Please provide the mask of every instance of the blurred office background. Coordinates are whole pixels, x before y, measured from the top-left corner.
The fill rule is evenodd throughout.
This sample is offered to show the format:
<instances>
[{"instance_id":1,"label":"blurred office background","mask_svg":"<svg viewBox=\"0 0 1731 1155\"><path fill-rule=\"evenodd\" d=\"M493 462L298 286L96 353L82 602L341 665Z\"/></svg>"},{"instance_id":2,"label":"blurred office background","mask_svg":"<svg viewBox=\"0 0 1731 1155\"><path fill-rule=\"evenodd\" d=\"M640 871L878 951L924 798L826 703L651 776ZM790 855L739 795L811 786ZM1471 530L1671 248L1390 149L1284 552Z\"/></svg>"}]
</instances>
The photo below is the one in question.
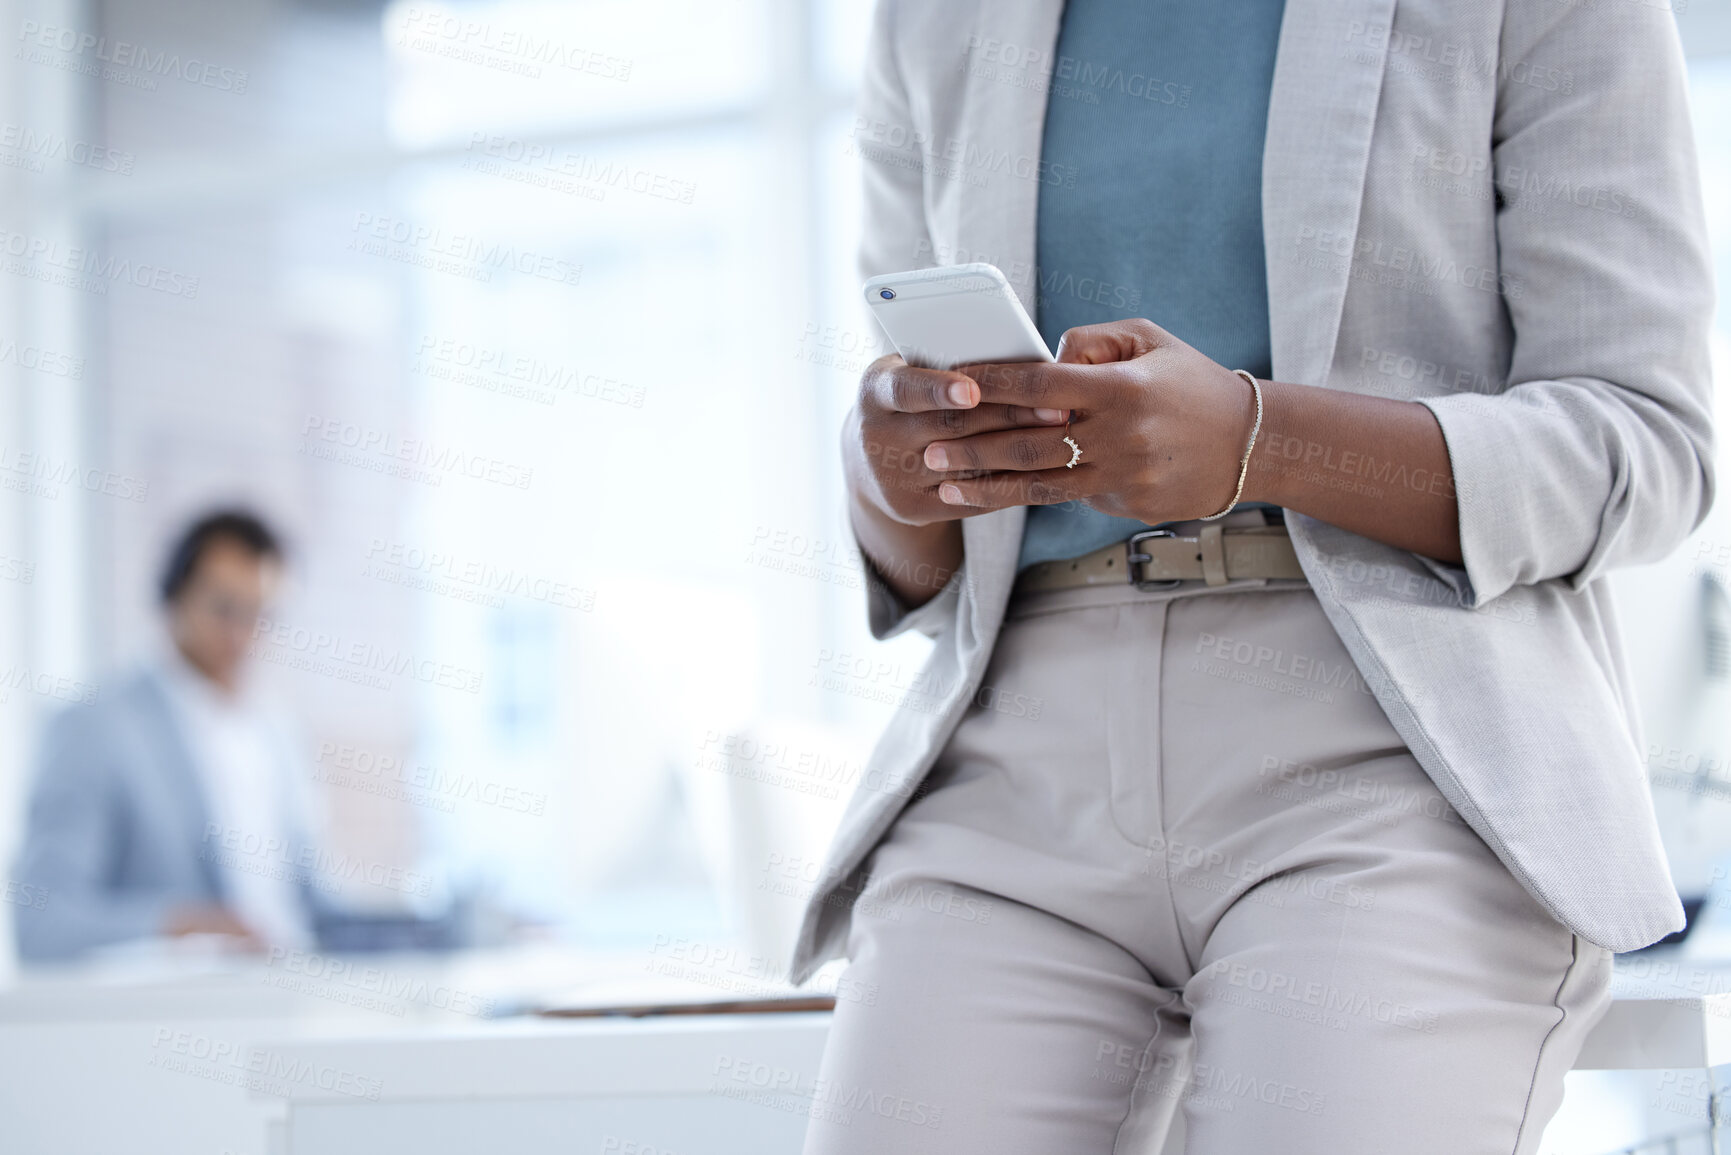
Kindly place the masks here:
<instances>
[{"instance_id":1,"label":"blurred office background","mask_svg":"<svg viewBox=\"0 0 1731 1155\"><path fill-rule=\"evenodd\" d=\"M338 851L430 876L429 893L365 887L348 897L381 909L426 908L466 895L560 943L619 948L670 935L784 951L798 903L764 879L795 879L821 849L892 701L913 684L924 642L871 643L842 508L836 436L861 368L884 349L856 300L857 169L849 129L870 0L518 0L445 6L329 0L14 0L0 30L0 663L0 862L13 860L27 779L44 721L162 643L153 583L170 538L212 504L251 505L286 532L291 580L258 643L258 675L295 709ZM1731 519L1725 505L1670 562L1619 579L1656 787L1685 890L1708 895L1731 854L1731 713L1726 710ZM1731 4L1678 0L1720 285L1731 275ZM1715 360L1725 380L1731 301L1721 301Z\"/></svg>"},{"instance_id":2,"label":"blurred office background","mask_svg":"<svg viewBox=\"0 0 1731 1155\"><path fill-rule=\"evenodd\" d=\"M442 888L474 888L581 941L738 931L741 873L762 872L764 854L816 854L887 706L872 698L911 679L919 649L871 646L841 510L834 447L853 382L879 342L854 309L855 170L849 148L852 89L869 16L867 0L600 0L451 7L356 3L10 4L1 70L6 271L0 293L0 365L0 668L0 857L11 858L32 749L44 716L159 643L153 580L172 535L213 502L250 504L287 532L292 581L260 642L260 675L297 708L340 849L424 870ZM822 686L821 662L851 652L902 668ZM729 840L753 806L784 839ZM779 765L810 781L762 787Z\"/></svg>"}]
</instances>

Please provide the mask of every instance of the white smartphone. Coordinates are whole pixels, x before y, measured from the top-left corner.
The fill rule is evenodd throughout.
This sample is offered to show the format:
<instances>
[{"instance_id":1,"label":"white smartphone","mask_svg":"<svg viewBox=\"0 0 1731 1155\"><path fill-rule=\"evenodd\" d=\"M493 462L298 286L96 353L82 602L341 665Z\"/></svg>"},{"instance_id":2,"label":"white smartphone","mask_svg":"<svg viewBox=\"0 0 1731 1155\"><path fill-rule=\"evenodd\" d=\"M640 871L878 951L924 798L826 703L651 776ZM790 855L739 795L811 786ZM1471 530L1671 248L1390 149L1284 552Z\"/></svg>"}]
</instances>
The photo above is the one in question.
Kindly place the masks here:
<instances>
[{"instance_id":1,"label":"white smartphone","mask_svg":"<svg viewBox=\"0 0 1731 1155\"><path fill-rule=\"evenodd\" d=\"M907 363L924 368L949 369L962 365L988 363L1052 362L1054 358L1002 272L990 263L973 263L881 275L868 280L862 289L876 319Z\"/></svg>"}]
</instances>

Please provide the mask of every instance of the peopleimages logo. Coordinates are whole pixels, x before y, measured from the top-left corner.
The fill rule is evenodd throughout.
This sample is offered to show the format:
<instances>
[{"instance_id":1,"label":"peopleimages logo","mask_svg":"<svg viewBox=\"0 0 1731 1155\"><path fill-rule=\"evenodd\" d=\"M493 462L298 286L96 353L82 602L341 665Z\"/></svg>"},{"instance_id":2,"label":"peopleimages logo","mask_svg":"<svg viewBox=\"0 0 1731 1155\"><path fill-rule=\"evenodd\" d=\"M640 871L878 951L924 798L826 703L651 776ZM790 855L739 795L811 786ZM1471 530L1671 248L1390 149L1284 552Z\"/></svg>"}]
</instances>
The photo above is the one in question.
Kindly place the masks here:
<instances>
[{"instance_id":1,"label":"peopleimages logo","mask_svg":"<svg viewBox=\"0 0 1731 1155\"><path fill-rule=\"evenodd\" d=\"M284 1098L303 1088L316 1088L352 1097L378 1101L382 1090L381 1081L352 1071L302 1059L294 1059L271 1050L170 1027L156 1028L148 1062L152 1067Z\"/></svg>"},{"instance_id":2,"label":"peopleimages logo","mask_svg":"<svg viewBox=\"0 0 1731 1155\"><path fill-rule=\"evenodd\" d=\"M581 282L583 266L552 254L538 252L520 246L489 241L467 233L455 232L385 215L357 211L352 228L351 248L374 255L447 272L456 272L483 281L490 280L492 270L503 270L571 286Z\"/></svg>"},{"instance_id":3,"label":"peopleimages logo","mask_svg":"<svg viewBox=\"0 0 1731 1155\"><path fill-rule=\"evenodd\" d=\"M533 478L533 469L420 438L413 438L335 418L309 414L303 424L303 452L351 464L358 464L322 447L320 443L341 450L348 450L379 463L395 464L434 479L435 485L447 473L520 489L529 489Z\"/></svg>"},{"instance_id":4,"label":"peopleimages logo","mask_svg":"<svg viewBox=\"0 0 1731 1155\"><path fill-rule=\"evenodd\" d=\"M398 865L336 852L273 835L269 836L213 822L206 822L200 859L255 874L265 873L262 867L278 867L273 876L307 883L335 893L346 883L361 882L377 887L424 896L432 892L433 876Z\"/></svg>"},{"instance_id":5,"label":"peopleimages logo","mask_svg":"<svg viewBox=\"0 0 1731 1155\"><path fill-rule=\"evenodd\" d=\"M282 972L281 979L307 980L299 983L278 981L277 985L327 997L350 995L373 995L397 1006L390 1013L399 1013L403 1004L421 1005L473 1016L485 1016L493 1013L497 1003L493 997L445 985L418 974L398 973L379 966L362 964L351 959L330 957L316 953L273 946L268 953L267 966ZM353 1001L340 996L336 1001Z\"/></svg>"},{"instance_id":6,"label":"peopleimages logo","mask_svg":"<svg viewBox=\"0 0 1731 1155\"><path fill-rule=\"evenodd\" d=\"M338 633L301 627L260 616L254 630L251 653L265 660L273 660L264 647L275 647L279 663L286 654L317 660L309 667L315 672L325 672L323 663L346 668L356 674L406 676L423 683L474 693L479 693L483 677L481 672L452 664L421 658L409 651L349 638Z\"/></svg>"},{"instance_id":7,"label":"peopleimages logo","mask_svg":"<svg viewBox=\"0 0 1731 1155\"><path fill-rule=\"evenodd\" d=\"M532 29L519 29L491 23L438 8L423 8L409 7L399 25L397 45L417 51L537 79L543 75L543 67L573 74L583 74L624 83L630 79L634 61L539 34Z\"/></svg>"},{"instance_id":8,"label":"peopleimages logo","mask_svg":"<svg viewBox=\"0 0 1731 1155\"><path fill-rule=\"evenodd\" d=\"M462 167L559 191L574 192L587 188L604 193L609 188L682 204L693 203L696 183L664 173L638 168L617 160L601 158L543 144L497 134L473 132L468 147L469 155Z\"/></svg>"},{"instance_id":9,"label":"peopleimages logo","mask_svg":"<svg viewBox=\"0 0 1731 1155\"><path fill-rule=\"evenodd\" d=\"M594 609L595 591L513 568L505 568L480 558L465 558L451 552L427 549L374 537L366 554L369 572L404 585L423 585L435 592L446 592L449 587L484 595L508 595L563 608L585 611Z\"/></svg>"},{"instance_id":10,"label":"peopleimages logo","mask_svg":"<svg viewBox=\"0 0 1731 1155\"><path fill-rule=\"evenodd\" d=\"M67 137L59 133L39 131L13 122L0 123L0 147L36 162L35 171L41 171L40 161L59 160L68 164L125 175L132 173L137 158L131 152L116 150L84 140Z\"/></svg>"},{"instance_id":11,"label":"peopleimages logo","mask_svg":"<svg viewBox=\"0 0 1731 1155\"><path fill-rule=\"evenodd\" d=\"M247 71L222 66L167 50L154 50L146 46L72 29L23 19L16 38L24 47L58 51L82 60L87 57L96 63L86 63L77 70L90 74L105 74L114 69L132 70L153 77L178 79L190 84L243 95L250 81Z\"/></svg>"},{"instance_id":12,"label":"peopleimages logo","mask_svg":"<svg viewBox=\"0 0 1731 1155\"><path fill-rule=\"evenodd\" d=\"M0 365L14 365L49 375L77 380L82 378L86 359L71 354L31 345L20 346L15 340L0 339Z\"/></svg>"},{"instance_id":13,"label":"peopleimages logo","mask_svg":"<svg viewBox=\"0 0 1731 1155\"><path fill-rule=\"evenodd\" d=\"M0 444L0 486L51 499L58 497L62 487L74 487L122 500L143 502L148 494L148 481L109 470L84 467L74 462L38 452L12 449Z\"/></svg>"},{"instance_id":14,"label":"peopleimages logo","mask_svg":"<svg viewBox=\"0 0 1731 1155\"><path fill-rule=\"evenodd\" d=\"M559 393L641 409L644 404L646 388L572 366L550 363L510 349L424 334L416 347L417 367L435 377L498 392L504 380L524 386L523 395L552 404L553 394Z\"/></svg>"},{"instance_id":15,"label":"peopleimages logo","mask_svg":"<svg viewBox=\"0 0 1731 1155\"><path fill-rule=\"evenodd\" d=\"M417 762L411 767L403 758L350 745L326 742L319 746L314 775L321 782L402 800L452 813L458 800L508 811L539 816L545 813L547 794L461 772L454 772Z\"/></svg>"},{"instance_id":16,"label":"peopleimages logo","mask_svg":"<svg viewBox=\"0 0 1731 1155\"><path fill-rule=\"evenodd\" d=\"M15 690L78 705L92 705L96 700L99 686L67 675L57 675L18 664L0 669L0 705L8 701Z\"/></svg>"},{"instance_id":17,"label":"peopleimages logo","mask_svg":"<svg viewBox=\"0 0 1731 1155\"><path fill-rule=\"evenodd\" d=\"M123 284L189 299L198 298L200 278L167 267L98 253L88 248L67 245L48 237L10 230L0 224L0 254L7 258L6 271L40 280L62 283L77 290L105 294L107 283Z\"/></svg>"}]
</instances>

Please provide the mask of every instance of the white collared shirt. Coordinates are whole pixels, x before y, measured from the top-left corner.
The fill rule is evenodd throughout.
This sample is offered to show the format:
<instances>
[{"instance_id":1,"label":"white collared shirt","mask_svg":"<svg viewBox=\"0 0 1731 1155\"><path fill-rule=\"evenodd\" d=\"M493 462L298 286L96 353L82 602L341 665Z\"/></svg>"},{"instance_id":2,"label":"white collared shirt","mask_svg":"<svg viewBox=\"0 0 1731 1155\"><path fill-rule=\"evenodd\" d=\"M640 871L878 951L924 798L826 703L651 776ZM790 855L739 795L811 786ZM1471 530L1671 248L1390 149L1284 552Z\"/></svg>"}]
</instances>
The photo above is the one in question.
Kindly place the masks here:
<instances>
[{"instance_id":1,"label":"white collared shirt","mask_svg":"<svg viewBox=\"0 0 1731 1155\"><path fill-rule=\"evenodd\" d=\"M282 730L258 698L244 687L233 694L206 678L170 644L157 664L199 773L211 822L219 833L200 844L218 865L231 911L270 944L292 948L310 947L314 941L296 875L294 839L303 832L294 812L298 793L289 778L293 766Z\"/></svg>"}]
</instances>

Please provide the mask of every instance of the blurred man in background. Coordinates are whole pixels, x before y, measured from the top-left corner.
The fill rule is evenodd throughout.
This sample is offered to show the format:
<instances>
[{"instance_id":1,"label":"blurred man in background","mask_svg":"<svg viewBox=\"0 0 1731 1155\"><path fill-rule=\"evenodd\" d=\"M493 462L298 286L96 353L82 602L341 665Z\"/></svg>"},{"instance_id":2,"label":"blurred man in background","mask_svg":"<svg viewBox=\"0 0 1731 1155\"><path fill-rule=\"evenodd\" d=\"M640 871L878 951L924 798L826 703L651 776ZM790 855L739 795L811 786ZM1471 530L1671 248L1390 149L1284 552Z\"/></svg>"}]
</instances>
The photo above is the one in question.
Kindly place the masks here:
<instances>
[{"instance_id":1,"label":"blurred man in background","mask_svg":"<svg viewBox=\"0 0 1731 1155\"><path fill-rule=\"evenodd\" d=\"M249 512L230 510L209 514L187 528L171 551L159 588L169 636L160 652L90 706L73 706L52 720L31 793L19 877L49 894L41 907L18 909L17 936L20 956L29 961L65 960L105 946L161 936L212 935L243 949L311 946L317 896L301 850L310 846L314 825L310 794L284 722L248 684L248 651L254 630L280 579L283 548L270 528Z\"/></svg>"}]
</instances>

